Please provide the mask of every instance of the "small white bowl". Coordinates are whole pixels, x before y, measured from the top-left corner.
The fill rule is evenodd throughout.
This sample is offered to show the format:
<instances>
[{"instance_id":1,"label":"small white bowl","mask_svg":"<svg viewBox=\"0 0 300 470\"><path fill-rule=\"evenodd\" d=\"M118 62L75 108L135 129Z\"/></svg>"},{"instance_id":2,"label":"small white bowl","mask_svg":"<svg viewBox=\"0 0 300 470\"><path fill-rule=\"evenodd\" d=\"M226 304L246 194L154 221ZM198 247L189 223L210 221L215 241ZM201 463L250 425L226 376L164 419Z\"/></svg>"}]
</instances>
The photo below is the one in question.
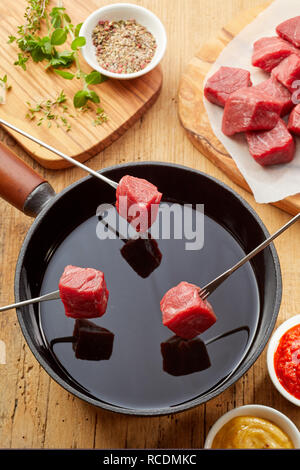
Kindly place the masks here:
<instances>
[{"instance_id":1,"label":"small white bowl","mask_svg":"<svg viewBox=\"0 0 300 470\"><path fill-rule=\"evenodd\" d=\"M239 416L253 416L268 420L272 422L288 435L293 443L295 449L300 448L300 435L299 431L295 425L290 419L280 412L273 408L262 405L257 405L247 405L236 408L228 412L218 419L214 425L211 428L206 438L204 449L210 449L214 439L219 430L228 422L232 419Z\"/></svg>"},{"instance_id":2,"label":"small white bowl","mask_svg":"<svg viewBox=\"0 0 300 470\"><path fill-rule=\"evenodd\" d=\"M283 335L289 330L295 326L300 324L300 315L297 315L290 318L279 326L279 327L272 336L269 343L267 353L267 364L269 375L274 385L279 392L288 400L295 405L300 406L300 400L295 397L286 390L281 384L276 374L274 366L274 356L280 341Z\"/></svg>"},{"instance_id":3,"label":"small white bowl","mask_svg":"<svg viewBox=\"0 0 300 470\"><path fill-rule=\"evenodd\" d=\"M87 63L95 70L108 77L118 79L130 79L139 77L149 72L159 64L165 53L167 42L167 38L165 29L158 17L146 8L134 4L126 3L119 3L105 6L93 12L84 22L80 31L80 36L84 36L86 40L86 45L81 50L83 56ZM155 38L157 43L157 48L154 56L151 62L142 70L132 73L114 73L106 70L100 66L96 56L96 49L92 41L92 33L99 20L117 21L122 20L135 19L140 24L147 28L151 32Z\"/></svg>"}]
</instances>

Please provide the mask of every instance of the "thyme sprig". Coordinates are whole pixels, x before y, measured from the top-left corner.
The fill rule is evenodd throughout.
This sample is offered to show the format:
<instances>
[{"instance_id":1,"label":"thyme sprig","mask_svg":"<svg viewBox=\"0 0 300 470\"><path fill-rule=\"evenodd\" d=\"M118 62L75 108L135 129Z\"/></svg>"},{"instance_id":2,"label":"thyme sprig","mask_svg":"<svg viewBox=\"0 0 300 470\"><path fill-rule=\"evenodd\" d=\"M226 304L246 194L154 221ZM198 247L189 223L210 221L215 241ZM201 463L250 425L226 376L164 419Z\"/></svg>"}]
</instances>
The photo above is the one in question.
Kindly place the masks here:
<instances>
[{"instance_id":1,"label":"thyme sprig","mask_svg":"<svg viewBox=\"0 0 300 470\"><path fill-rule=\"evenodd\" d=\"M7 91L8 91L13 87L9 84L8 84L7 80L8 80L6 73L3 77L0 77L0 81L2 85L4 85Z\"/></svg>"},{"instance_id":2,"label":"thyme sprig","mask_svg":"<svg viewBox=\"0 0 300 470\"><path fill-rule=\"evenodd\" d=\"M99 107L98 107L96 111L97 116L96 117L93 122L93 125L96 126L102 125L105 122L107 122L108 118L106 113L105 112L103 108Z\"/></svg>"},{"instance_id":3,"label":"thyme sprig","mask_svg":"<svg viewBox=\"0 0 300 470\"><path fill-rule=\"evenodd\" d=\"M54 122L58 128L63 126L68 133L71 129L71 125L68 118L73 116L68 112L67 98L63 90L59 94L55 99L51 99L43 100L33 105L29 102L26 103L28 107L28 111L26 115L26 119L33 120L38 119L37 124L40 127L46 121L49 128L50 128Z\"/></svg>"},{"instance_id":4,"label":"thyme sprig","mask_svg":"<svg viewBox=\"0 0 300 470\"><path fill-rule=\"evenodd\" d=\"M15 40L19 41L29 32L34 33L40 30L41 26L41 22L45 17L46 8L48 5L49 0L28 0L28 4L25 10L24 16L25 20L25 24L18 27L18 38L15 36L9 36L9 43L14 42Z\"/></svg>"},{"instance_id":5,"label":"thyme sprig","mask_svg":"<svg viewBox=\"0 0 300 470\"><path fill-rule=\"evenodd\" d=\"M6 74L2 77L0 77L0 104L4 104L6 100L6 92L10 90L11 89L11 85L7 83L7 76Z\"/></svg>"}]
</instances>

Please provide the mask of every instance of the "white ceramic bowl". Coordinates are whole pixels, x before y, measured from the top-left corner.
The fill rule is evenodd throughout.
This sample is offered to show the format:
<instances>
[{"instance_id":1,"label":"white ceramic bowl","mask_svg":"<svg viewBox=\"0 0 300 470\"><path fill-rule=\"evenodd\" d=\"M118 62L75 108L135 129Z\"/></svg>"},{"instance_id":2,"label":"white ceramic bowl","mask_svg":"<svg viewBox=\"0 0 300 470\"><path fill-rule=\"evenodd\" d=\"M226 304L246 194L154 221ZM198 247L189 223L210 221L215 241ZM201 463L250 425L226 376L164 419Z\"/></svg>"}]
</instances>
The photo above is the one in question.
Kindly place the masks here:
<instances>
[{"instance_id":1,"label":"white ceramic bowl","mask_svg":"<svg viewBox=\"0 0 300 470\"><path fill-rule=\"evenodd\" d=\"M272 336L269 343L267 353L267 364L269 375L274 385L279 392L288 400L295 405L300 406L300 400L295 397L286 390L281 384L276 374L274 366L274 355L276 351L279 344L280 340L285 333L296 325L300 325L300 314L292 317L279 326L279 327Z\"/></svg>"},{"instance_id":2,"label":"white ceramic bowl","mask_svg":"<svg viewBox=\"0 0 300 470\"><path fill-rule=\"evenodd\" d=\"M214 439L219 430L229 421L234 418L240 416L254 416L271 421L285 432L291 439L295 448L296 449L300 448L300 435L299 431L293 422L282 413L273 408L262 405L246 405L234 409L228 412L218 419L214 425L211 428L206 438L204 449L210 449Z\"/></svg>"},{"instance_id":3,"label":"white ceramic bowl","mask_svg":"<svg viewBox=\"0 0 300 470\"><path fill-rule=\"evenodd\" d=\"M83 57L90 66L104 75L111 78L122 79L130 79L139 77L147 73L157 66L163 57L165 53L167 42L167 38L165 28L157 16L145 8L134 4L126 3L118 3L105 6L93 12L84 22L80 31L80 36L84 36L86 40L86 45L81 49ZM96 49L93 44L92 39L92 33L99 20L118 21L122 19L134 19L140 24L146 27L152 33L156 40L157 44L157 48L154 56L151 62L142 70L134 73L126 74L112 73L102 68L97 61L96 53Z\"/></svg>"}]
</instances>

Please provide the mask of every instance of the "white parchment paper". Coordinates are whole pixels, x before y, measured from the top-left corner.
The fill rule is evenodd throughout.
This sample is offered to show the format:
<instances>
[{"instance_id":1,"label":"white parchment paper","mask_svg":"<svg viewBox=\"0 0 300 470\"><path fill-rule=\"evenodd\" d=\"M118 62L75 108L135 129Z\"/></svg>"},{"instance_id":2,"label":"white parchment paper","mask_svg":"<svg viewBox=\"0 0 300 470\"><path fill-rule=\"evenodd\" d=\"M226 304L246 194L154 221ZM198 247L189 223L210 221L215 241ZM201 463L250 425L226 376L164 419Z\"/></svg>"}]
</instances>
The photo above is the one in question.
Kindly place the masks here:
<instances>
[{"instance_id":1,"label":"white parchment paper","mask_svg":"<svg viewBox=\"0 0 300 470\"><path fill-rule=\"evenodd\" d=\"M300 138L295 138L296 144L296 155L294 161L288 164L273 166L264 168L253 159L249 152L247 143L243 135L228 137L223 134L222 129L223 108L210 103L204 98L205 107L213 130L215 134L235 161L238 167L251 189L257 203L268 203L278 201L295 194L300 193ZM253 44L258 38L276 35L276 26L286 20L295 16L300 16L300 0L275 0L272 4L234 38L222 52L208 74L207 78L216 72L222 66L240 67L250 71L253 84L255 85L267 79L270 75L251 65Z\"/></svg>"}]
</instances>

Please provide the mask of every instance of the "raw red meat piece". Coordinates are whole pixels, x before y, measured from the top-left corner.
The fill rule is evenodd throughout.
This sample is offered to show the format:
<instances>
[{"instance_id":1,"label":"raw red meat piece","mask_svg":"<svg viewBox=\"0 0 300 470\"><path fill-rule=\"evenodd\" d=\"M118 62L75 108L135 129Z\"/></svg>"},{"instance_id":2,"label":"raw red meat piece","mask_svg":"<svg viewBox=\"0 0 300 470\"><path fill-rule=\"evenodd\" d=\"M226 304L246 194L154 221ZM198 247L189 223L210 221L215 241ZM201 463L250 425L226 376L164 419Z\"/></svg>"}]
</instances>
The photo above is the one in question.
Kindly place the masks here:
<instances>
[{"instance_id":1,"label":"raw red meat piece","mask_svg":"<svg viewBox=\"0 0 300 470\"><path fill-rule=\"evenodd\" d=\"M295 83L300 80L300 57L295 54L292 54L281 62L278 66L273 69L272 74L276 79L280 82L293 94L299 86L299 83Z\"/></svg>"},{"instance_id":2,"label":"raw red meat piece","mask_svg":"<svg viewBox=\"0 0 300 470\"><path fill-rule=\"evenodd\" d=\"M284 39L290 42L296 47L300 48L300 16L298 16L285 21L284 22L277 26L276 31L279 36Z\"/></svg>"},{"instance_id":3,"label":"raw red meat piece","mask_svg":"<svg viewBox=\"0 0 300 470\"><path fill-rule=\"evenodd\" d=\"M253 87L247 87L239 90L231 94L226 103L224 111L222 127L223 133L226 135L231 136L236 133L255 130L269 130L275 127L282 111L282 102L275 98L262 93Z\"/></svg>"},{"instance_id":4,"label":"raw red meat piece","mask_svg":"<svg viewBox=\"0 0 300 470\"><path fill-rule=\"evenodd\" d=\"M288 129L289 131L294 133L295 134L300 135L300 104L298 104L293 110L290 115L288 123Z\"/></svg>"},{"instance_id":5,"label":"raw red meat piece","mask_svg":"<svg viewBox=\"0 0 300 470\"><path fill-rule=\"evenodd\" d=\"M132 176L126 175L119 182L116 194L117 198L116 207L120 215L133 225L137 232L145 232L155 221L157 216L162 195L155 186L144 179L137 178Z\"/></svg>"},{"instance_id":6,"label":"raw red meat piece","mask_svg":"<svg viewBox=\"0 0 300 470\"><path fill-rule=\"evenodd\" d=\"M284 59L290 55L296 53L300 52L288 42L281 38L275 37L266 37L260 39L254 43L254 48L252 58L252 65L260 68L267 72L271 72L273 68L277 66Z\"/></svg>"},{"instance_id":7,"label":"raw red meat piece","mask_svg":"<svg viewBox=\"0 0 300 470\"><path fill-rule=\"evenodd\" d=\"M207 301L203 301L199 295L200 289L198 286L185 282L181 282L181 283L167 292L164 296L160 303L162 314L163 324L166 326L177 335L185 339L191 339L202 333L216 322L216 317L211 306Z\"/></svg>"},{"instance_id":8,"label":"raw red meat piece","mask_svg":"<svg viewBox=\"0 0 300 470\"><path fill-rule=\"evenodd\" d=\"M287 163L294 159L295 151L295 144L293 138L287 129L285 122L280 118L276 127L270 131L256 132L248 132L246 135L249 147L249 150L254 159L263 166Z\"/></svg>"},{"instance_id":9,"label":"raw red meat piece","mask_svg":"<svg viewBox=\"0 0 300 470\"><path fill-rule=\"evenodd\" d=\"M281 101L283 106L282 110L281 115L284 116L289 113L294 106L291 93L274 77L270 78L253 87L257 90L265 94L273 97Z\"/></svg>"},{"instance_id":10,"label":"raw red meat piece","mask_svg":"<svg viewBox=\"0 0 300 470\"><path fill-rule=\"evenodd\" d=\"M247 87L252 85L250 77L250 72L246 70L239 68L226 67L222 66L216 73L207 80L204 90L204 95L209 101L222 107L224 107L227 100L230 94L237 90L241 88Z\"/></svg>"},{"instance_id":11,"label":"raw red meat piece","mask_svg":"<svg viewBox=\"0 0 300 470\"><path fill-rule=\"evenodd\" d=\"M88 318L101 317L106 311L109 293L107 289L103 272L90 268L82 268L69 265L65 269L59 283L60 296L65 308L65 312L68 317L77 318Z\"/></svg>"}]
</instances>

